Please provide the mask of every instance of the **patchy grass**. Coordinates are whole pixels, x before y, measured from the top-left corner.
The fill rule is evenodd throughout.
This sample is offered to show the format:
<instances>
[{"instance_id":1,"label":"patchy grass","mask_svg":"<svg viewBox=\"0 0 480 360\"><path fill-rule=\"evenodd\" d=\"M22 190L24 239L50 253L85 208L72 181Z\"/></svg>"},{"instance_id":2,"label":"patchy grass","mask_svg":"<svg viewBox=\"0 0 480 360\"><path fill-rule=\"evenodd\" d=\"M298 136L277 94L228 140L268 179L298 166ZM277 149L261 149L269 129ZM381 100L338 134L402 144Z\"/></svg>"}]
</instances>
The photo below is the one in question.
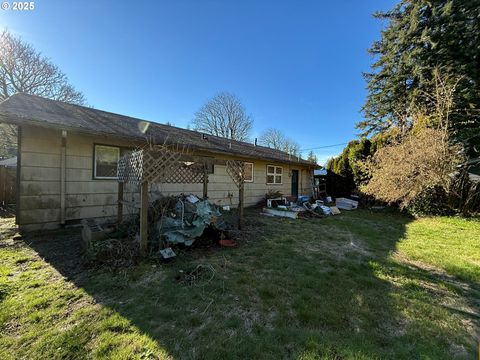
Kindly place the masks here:
<instances>
[{"instance_id":1,"label":"patchy grass","mask_svg":"<svg viewBox=\"0 0 480 360\"><path fill-rule=\"evenodd\" d=\"M73 273L61 262L62 256L45 260L39 255L46 256L38 243L12 239L14 234L8 233L0 242L0 352L2 359L27 358L75 359L80 358L178 358L193 359L226 358L364 359L381 358L409 359L416 358L448 359L473 357L480 314L479 264L480 252L475 234L480 234L480 222L448 218L439 218L412 220L401 216L355 211L331 218L308 221L258 217L255 210L248 213L247 239L237 249L216 249L183 253L176 261L165 265L147 263L116 273L97 271ZM183 274L199 266L197 281L181 282ZM50 240L45 234L43 241L63 241L61 237Z\"/></svg>"},{"instance_id":2,"label":"patchy grass","mask_svg":"<svg viewBox=\"0 0 480 360\"><path fill-rule=\"evenodd\" d=\"M480 284L480 223L479 219L469 219L438 217L433 217L429 218L422 218L407 226L407 230L403 240L398 243L397 247L401 253L405 254L408 258L430 264L444 270L448 273L466 281L471 281Z\"/></svg>"}]
</instances>

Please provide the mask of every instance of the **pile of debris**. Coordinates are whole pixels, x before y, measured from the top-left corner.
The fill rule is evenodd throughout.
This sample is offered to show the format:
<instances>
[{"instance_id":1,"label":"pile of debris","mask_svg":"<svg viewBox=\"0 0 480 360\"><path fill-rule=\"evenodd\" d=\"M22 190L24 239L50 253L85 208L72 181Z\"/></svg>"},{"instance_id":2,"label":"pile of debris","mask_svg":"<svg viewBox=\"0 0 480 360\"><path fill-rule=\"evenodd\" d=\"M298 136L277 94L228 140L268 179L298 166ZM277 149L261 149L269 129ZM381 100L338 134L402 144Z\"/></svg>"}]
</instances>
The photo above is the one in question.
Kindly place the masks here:
<instances>
[{"instance_id":1,"label":"pile of debris","mask_svg":"<svg viewBox=\"0 0 480 360\"><path fill-rule=\"evenodd\" d=\"M263 209L262 215L285 217L294 219L301 218L310 218L321 217L341 214L340 209L345 210L355 210L358 206L358 201L345 198L337 198L335 205L330 197L323 200L315 200L314 202L310 196L299 196L298 198L286 196L280 196L276 198L267 198L265 207Z\"/></svg>"},{"instance_id":2,"label":"pile of debris","mask_svg":"<svg viewBox=\"0 0 480 360\"><path fill-rule=\"evenodd\" d=\"M279 196L281 197L267 199L266 205L263 209L262 215L284 217L295 219L300 218L319 218L324 216L323 212L319 211L316 204L310 204L310 197L306 196L301 196L297 198L285 196Z\"/></svg>"},{"instance_id":3,"label":"pile of debris","mask_svg":"<svg viewBox=\"0 0 480 360\"><path fill-rule=\"evenodd\" d=\"M211 203L206 199L201 199L194 195L164 196L157 194L156 200L151 203L148 210L148 236L150 251L157 252L164 259L172 258L176 255L169 246L176 245L191 247L195 241L200 242L199 246L208 247L219 244L223 246L235 246L231 240L226 240L230 227L223 218L219 207ZM120 227L100 225L93 219L83 221L82 239L86 262L94 266L105 265L112 267L128 266L136 263L140 259L139 252L139 217L137 215L121 223Z\"/></svg>"},{"instance_id":4,"label":"pile of debris","mask_svg":"<svg viewBox=\"0 0 480 360\"><path fill-rule=\"evenodd\" d=\"M166 244L170 244L190 246L208 230L209 234L216 234L217 240L224 238L228 229L227 223L223 219L219 207L211 203L206 199L200 199L194 194L177 196L161 197L150 205L149 214L149 227L150 241L155 242L162 241Z\"/></svg>"},{"instance_id":5,"label":"pile of debris","mask_svg":"<svg viewBox=\"0 0 480 360\"><path fill-rule=\"evenodd\" d=\"M112 269L123 268L137 264L141 258L139 255L139 242L135 240L135 234L129 231L133 228L130 223L121 228L116 229L114 224L99 224L93 219L87 219L82 221L82 245L84 265L89 268L102 267L107 267Z\"/></svg>"}]
</instances>

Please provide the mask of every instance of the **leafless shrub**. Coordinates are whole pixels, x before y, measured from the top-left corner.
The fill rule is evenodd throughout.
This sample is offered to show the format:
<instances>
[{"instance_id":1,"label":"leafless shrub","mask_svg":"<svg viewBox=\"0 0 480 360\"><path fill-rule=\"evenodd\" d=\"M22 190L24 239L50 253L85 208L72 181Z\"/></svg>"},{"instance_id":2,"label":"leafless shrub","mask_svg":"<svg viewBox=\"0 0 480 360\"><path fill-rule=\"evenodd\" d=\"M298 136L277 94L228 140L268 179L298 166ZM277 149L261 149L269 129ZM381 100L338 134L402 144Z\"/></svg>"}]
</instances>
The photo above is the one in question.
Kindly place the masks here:
<instances>
[{"instance_id":1,"label":"leafless shrub","mask_svg":"<svg viewBox=\"0 0 480 360\"><path fill-rule=\"evenodd\" d=\"M463 160L460 146L450 144L445 136L445 132L439 129L425 128L414 133L410 133L403 139L382 148L377 151L374 156L365 162L365 166L371 177L370 181L360 189L367 194L374 196L378 199L391 203L399 202L402 207L408 206L411 202L427 188L440 187L447 192L450 187L451 175Z\"/></svg>"},{"instance_id":2,"label":"leafless shrub","mask_svg":"<svg viewBox=\"0 0 480 360\"><path fill-rule=\"evenodd\" d=\"M429 188L439 188L448 193L452 179L452 175L464 160L463 149L460 144L452 142L451 131L449 127L449 117L454 108L454 95L458 79L454 81L446 76L442 76L438 70L435 72L436 88L433 94L426 94L434 111L429 112L430 116L425 116L423 109L417 109L411 118L411 127L402 136L381 148L371 157L361 164L370 176L369 182L361 187L362 192L389 203L399 203L402 208L411 204L413 200Z\"/></svg>"}]
</instances>

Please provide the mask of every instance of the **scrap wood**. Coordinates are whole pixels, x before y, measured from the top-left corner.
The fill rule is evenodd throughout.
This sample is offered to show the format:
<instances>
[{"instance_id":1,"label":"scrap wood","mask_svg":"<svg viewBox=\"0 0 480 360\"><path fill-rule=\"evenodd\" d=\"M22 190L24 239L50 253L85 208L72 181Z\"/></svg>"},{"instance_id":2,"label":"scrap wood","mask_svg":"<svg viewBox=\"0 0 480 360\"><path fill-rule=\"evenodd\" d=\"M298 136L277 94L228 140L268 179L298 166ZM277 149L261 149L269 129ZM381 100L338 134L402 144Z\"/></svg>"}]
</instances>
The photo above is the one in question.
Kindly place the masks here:
<instances>
[{"instance_id":1,"label":"scrap wood","mask_svg":"<svg viewBox=\"0 0 480 360\"><path fill-rule=\"evenodd\" d=\"M263 212L268 214L272 216L285 217L295 219L298 217L298 212L285 210L278 210L274 208L263 208Z\"/></svg>"}]
</instances>

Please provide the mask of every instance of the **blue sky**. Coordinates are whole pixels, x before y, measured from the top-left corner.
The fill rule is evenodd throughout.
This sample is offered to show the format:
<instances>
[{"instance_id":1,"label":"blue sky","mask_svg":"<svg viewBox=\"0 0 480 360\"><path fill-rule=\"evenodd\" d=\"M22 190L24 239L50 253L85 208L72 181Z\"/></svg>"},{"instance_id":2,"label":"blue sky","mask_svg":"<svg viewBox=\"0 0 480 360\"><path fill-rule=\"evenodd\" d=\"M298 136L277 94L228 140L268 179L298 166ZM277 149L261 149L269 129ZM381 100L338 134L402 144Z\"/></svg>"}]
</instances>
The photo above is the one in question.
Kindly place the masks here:
<instances>
[{"instance_id":1,"label":"blue sky","mask_svg":"<svg viewBox=\"0 0 480 360\"><path fill-rule=\"evenodd\" d=\"M361 119L360 109L366 94L362 72L367 71L372 60L366 49L380 36L382 23L372 17L373 11L390 9L396 2L388 0L300 1L197 0L157 1L118 1L35 0L35 10L20 12L0 10L0 26L6 27L32 44L61 68L75 86L85 94L89 104L100 109L184 127L188 125L197 109L218 91L229 91L238 95L255 120L253 138L269 126L278 128L301 144L303 149L347 142L358 134L353 125ZM315 150L321 161L341 151L340 147Z\"/></svg>"}]
</instances>

